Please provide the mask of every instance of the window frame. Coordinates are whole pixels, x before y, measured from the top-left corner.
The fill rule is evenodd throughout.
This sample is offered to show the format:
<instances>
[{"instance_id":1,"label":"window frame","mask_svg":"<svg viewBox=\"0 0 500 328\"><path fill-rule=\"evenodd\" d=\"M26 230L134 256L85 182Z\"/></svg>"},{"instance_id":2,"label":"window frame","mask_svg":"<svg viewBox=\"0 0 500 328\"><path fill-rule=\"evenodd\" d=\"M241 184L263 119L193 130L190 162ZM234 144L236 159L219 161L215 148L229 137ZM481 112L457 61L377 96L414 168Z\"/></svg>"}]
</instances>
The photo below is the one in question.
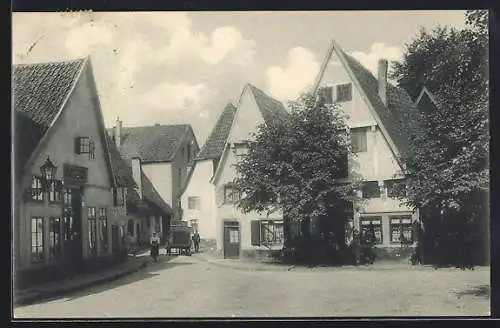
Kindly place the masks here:
<instances>
[{"instance_id":1,"label":"window frame","mask_svg":"<svg viewBox=\"0 0 500 328\"><path fill-rule=\"evenodd\" d=\"M382 197L382 191L378 181L364 181L361 186L361 191L363 200L364 199L377 199ZM378 192L378 196L373 196L367 197L367 191L365 194L365 187L372 184L376 185Z\"/></svg>"},{"instance_id":2,"label":"window frame","mask_svg":"<svg viewBox=\"0 0 500 328\"><path fill-rule=\"evenodd\" d=\"M355 128L351 128L350 131L351 144L352 152L355 153L364 153L368 152L368 143L367 145L368 137L368 128L366 127L357 127Z\"/></svg>"},{"instance_id":3,"label":"window frame","mask_svg":"<svg viewBox=\"0 0 500 328\"><path fill-rule=\"evenodd\" d=\"M91 207L87 207L87 211L88 231L88 254L92 256L96 256L97 254L97 212L96 207L90 206Z\"/></svg>"},{"instance_id":4,"label":"window frame","mask_svg":"<svg viewBox=\"0 0 500 328\"><path fill-rule=\"evenodd\" d=\"M235 204L241 199L241 195L240 194L232 184L225 184L223 187L223 204L227 205L231 204ZM228 190L232 191L231 192L229 196L228 195ZM236 202L235 199L235 197L236 198ZM236 193L236 197L235 196Z\"/></svg>"},{"instance_id":5,"label":"window frame","mask_svg":"<svg viewBox=\"0 0 500 328\"><path fill-rule=\"evenodd\" d=\"M62 221L60 216L50 216L49 219L49 260L57 260L61 258L62 232L61 234L62 228ZM57 230L53 229L56 225L56 220L58 221L57 226Z\"/></svg>"},{"instance_id":6,"label":"window frame","mask_svg":"<svg viewBox=\"0 0 500 328\"><path fill-rule=\"evenodd\" d=\"M189 196L188 199L188 210L199 210L201 209L201 205L200 196ZM192 205L191 201L194 201L194 206L190 206Z\"/></svg>"},{"instance_id":7,"label":"window frame","mask_svg":"<svg viewBox=\"0 0 500 328\"><path fill-rule=\"evenodd\" d=\"M380 240L374 243L376 245L380 245L384 244L384 236L383 221L383 217L379 215L361 215L359 218L360 233L361 232L364 225L363 222L367 222L369 223L365 225L370 227L370 223L374 222L378 222L378 224L374 224L375 227L379 227L380 231ZM375 228L375 236L377 240L377 233Z\"/></svg>"},{"instance_id":8,"label":"window frame","mask_svg":"<svg viewBox=\"0 0 500 328\"><path fill-rule=\"evenodd\" d=\"M32 263L40 263L45 261L45 256L44 252L45 246L44 240L45 220L45 216L31 216L31 234L30 232L31 238L31 254L30 258ZM35 240L36 244L33 246L33 238L35 234ZM33 231L33 225L35 222L35 231ZM38 230L41 229L41 231Z\"/></svg>"},{"instance_id":9,"label":"window frame","mask_svg":"<svg viewBox=\"0 0 500 328\"><path fill-rule=\"evenodd\" d=\"M28 193L29 195L28 200L34 202L44 202L46 196L45 195L42 179L42 177L37 175L33 175L31 180L31 184L29 188L28 189ZM36 197L35 195L36 192Z\"/></svg>"},{"instance_id":10,"label":"window frame","mask_svg":"<svg viewBox=\"0 0 500 328\"><path fill-rule=\"evenodd\" d=\"M108 228L108 224L107 209L105 208L99 208L98 218L99 224L99 237L101 250L105 253L108 251L109 247Z\"/></svg>"},{"instance_id":11,"label":"window frame","mask_svg":"<svg viewBox=\"0 0 500 328\"><path fill-rule=\"evenodd\" d=\"M285 231L284 222L280 220L262 220L261 218L260 223L261 244L273 246L277 246L284 245L285 237ZM271 241L266 238L266 234L271 234L273 237ZM277 226L280 230L278 233L278 238L275 238L276 228ZM272 233L269 228L266 229L266 227L274 227Z\"/></svg>"},{"instance_id":12,"label":"window frame","mask_svg":"<svg viewBox=\"0 0 500 328\"><path fill-rule=\"evenodd\" d=\"M347 82L345 83L340 83L335 85L335 102L338 103L343 103L352 101L353 97L353 89L352 84L351 82ZM341 92L338 92L343 88L345 88L348 87L348 98L342 99L338 96L343 95L345 95Z\"/></svg>"},{"instance_id":13,"label":"window frame","mask_svg":"<svg viewBox=\"0 0 500 328\"><path fill-rule=\"evenodd\" d=\"M61 203L62 201L62 192L61 188L62 184L62 181L58 180L54 180L49 183L48 194L48 199L49 203Z\"/></svg>"},{"instance_id":14,"label":"window frame","mask_svg":"<svg viewBox=\"0 0 500 328\"><path fill-rule=\"evenodd\" d=\"M387 191L387 197L390 198L396 199L399 197L394 196L394 191L397 190L393 187L397 184L405 181L405 179L403 178L400 178L396 179L384 180L384 185Z\"/></svg>"},{"instance_id":15,"label":"window frame","mask_svg":"<svg viewBox=\"0 0 500 328\"><path fill-rule=\"evenodd\" d=\"M409 213L404 215L389 215L389 221L390 243L393 244L402 244L400 238L402 232L404 235L404 226L407 233L409 231L411 244L413 244L415 240L413 225L413 218ZM398 227L398 240L394 240L395 235L393 229L394 227ZM392 223L398 219L399 223ZM407 220L410 222L403 222L403 220Z\"/></svg>"}]
</instances>

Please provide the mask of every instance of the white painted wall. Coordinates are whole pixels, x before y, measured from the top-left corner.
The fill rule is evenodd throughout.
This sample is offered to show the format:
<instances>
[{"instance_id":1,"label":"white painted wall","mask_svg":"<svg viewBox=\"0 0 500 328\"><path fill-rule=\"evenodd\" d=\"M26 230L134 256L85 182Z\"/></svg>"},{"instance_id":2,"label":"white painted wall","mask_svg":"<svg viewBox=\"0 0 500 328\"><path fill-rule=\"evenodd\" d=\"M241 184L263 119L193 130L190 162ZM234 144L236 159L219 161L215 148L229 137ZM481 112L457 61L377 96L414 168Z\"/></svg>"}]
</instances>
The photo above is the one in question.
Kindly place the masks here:
<instances>
[{"instance_id":1,"label":"white painted wall","mask_svg":"<svg viewBox=\"0 0 500 328\"><path fill-rule=\"evenodd\" d=\"M229 136L228 141L232 143L248 140L252 132L256 132L258 125L264 122L263 118L253 96L248 88L245 88L240 101ZM244 214L232 205L221 204L220 201L216 203L217 211L217 224L216 228L217 234L217 247L218 251L222 251L223 247L223 220L231 219L240 223L240 234L241 250L265 248L251 245L251 220L262 218L263 220L267 216L256 213ZM238 160L234 150L229 150L221 161L220 171L215 182L216 194L218 190L223 196L223 188L224 184L233 181L236 176L236 171L234 167ZM274 213L268 219L282 219L281 213Z\"/></svg>"},{"instance_id":2,"label":"white painted wall","mask_svg":"<svg viewBox=\"0 0 500 328\"><path fill-rule=\"evenodd\" d=\"M198 230L202 239L216 239L216 218L215 195L215 186L209 181L213 175L213 161L209 159L197 162L187 187L181 198L181 201L184 214L184 220L190 222L190 220L194 219L198 220ZM200 210L188 209L188 197L199 197L200 201Z\"/></svg>"},{"instance_id":3,"label":"white painted wall","mask_svg":"<svg viewBox=\"0 0 500 328\"><path fill-rule=\"evenodd\" d=\"M157 191L163 199L163 200L169 204L173 207L172 182L172 167L171 163L167 162L161 163L142 163L142 169L144 173L150 180Z\"/></svg>"}]
</instances>

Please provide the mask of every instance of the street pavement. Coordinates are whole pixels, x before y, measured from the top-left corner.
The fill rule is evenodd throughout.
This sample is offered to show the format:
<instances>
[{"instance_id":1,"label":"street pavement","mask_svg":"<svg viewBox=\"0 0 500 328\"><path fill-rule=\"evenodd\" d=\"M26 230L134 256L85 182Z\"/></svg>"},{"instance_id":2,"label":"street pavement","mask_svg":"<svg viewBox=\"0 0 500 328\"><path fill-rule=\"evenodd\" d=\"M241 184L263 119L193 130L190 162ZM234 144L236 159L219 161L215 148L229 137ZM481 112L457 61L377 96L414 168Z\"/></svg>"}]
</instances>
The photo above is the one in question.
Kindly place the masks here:
<instances>
[{"instance_id":1,"label":"street pavement","mask_svg":"<svg viewBox=\"0 0 500 328\"><path fill-rule=\"evenodd\" d=\"M282 270L251 270L249 266L240 267L214 263L195 255L191 257L181 256L173 258L162 257L158 263L152 263L140 271L106 284L93 287L41 303L15 308L14 313L15 318L122 318L145 317L151 318L208 317L314 317L413 316L486 316L490 314L489 288L490 275L489 268L479 268L475 270L441 269L408 266L347 268L312 268L288 267Z\"/></svg>"}]
</instances>

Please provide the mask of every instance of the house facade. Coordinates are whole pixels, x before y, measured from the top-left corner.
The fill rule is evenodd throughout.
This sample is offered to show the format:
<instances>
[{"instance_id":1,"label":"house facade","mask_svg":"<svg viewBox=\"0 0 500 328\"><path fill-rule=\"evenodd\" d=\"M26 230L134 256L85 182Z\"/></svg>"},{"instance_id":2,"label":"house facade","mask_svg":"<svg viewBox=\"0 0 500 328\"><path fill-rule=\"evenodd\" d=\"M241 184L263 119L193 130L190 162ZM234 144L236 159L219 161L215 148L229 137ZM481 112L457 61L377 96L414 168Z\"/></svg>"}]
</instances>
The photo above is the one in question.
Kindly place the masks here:
<instances>
[{"instance_id":1,"label":"house facade","mask_svg":"<svg viewBox=\"0 0 500 328\"><path fill-rule=\"evenodd\" d=\"M189 207L190 199L197 199L201 202L199 208L187 212L190 217L200 217L198 228L202 238L215 239L216 247L219 254L225 258L236 258L275 248L281 248L284 238L282 213L276 212L268 216L255 213L243 214L235 205L240 195L232 186L232 182L235 178L237 173L234 167L241 155L245 154L252 133L256 131L259 124L272 122L274 120L283 119L289 114L282 104L251 84L246 84L239 99L237 106L227 105L198 156L192 176L189 180L189 184L183 194L183 206Z\"/></svg>"},{"instance_id":2,"label":"house facade","mask_svg":"<svg viewBox=\"0 0 500 328\"><path fill-rule=\"evenodd\" d=\"M163 242L167 239L171 220L179 220L182 216L180 196L194 163L194 158L199 149L194 133L190 125L164 125L156 124L152 126L132 127L123 127L121 122L118 118L115 127L108 131L122 157L130 166L139 194L151 191L147 199L155 198L168 206L172 210L166 215L160 215L160 218L154 219L150 218L146 226L141 229L143 233L138 239L145 238L145 233L150 234L153 230L159 232Z\"/></svg>"},{"instance_id":3,"label":"house facade","mask_svg":"<svg viewBox=\"0 0 500 328\"><path fill-rule=\"evenodd\" d=\"M36 281L86 267L91 264L110 260L122 248L119 224L120 218L115 206L114 193L116 187L103 120L92 69L90 58L64 62L13 65L14 145L14 219L13 226L15 279L20 283Z\"/></svg>"},{"instance_id":4,"label":"house facade","mask_svg":"<svg viewBox=\"0 0 500 328\"><path fill-rule=\"evenodd\" d=\"M341 111L347 115L347 123L350 129L350 137L355 158L349 161L351 178L355 175L363 180L359 194L363 199L361 210L355 211L352 225L359 230L370 224L374 224L378 248L389 250L400 244L401 233L408 239L413 239L413 222L418 219L418 213L403 205L401 201L395 198L394 183L403 180L402 165L399 161L400 154L407 149L407 140L404 134L405 114L415 106L406 91L391 84L387 78L388 63L385 59L379 61L377 78L351 56L346 54L334 40L316 80L315 89L320 99L326 103L336 104Z\"/></svg>"}]
</instances>

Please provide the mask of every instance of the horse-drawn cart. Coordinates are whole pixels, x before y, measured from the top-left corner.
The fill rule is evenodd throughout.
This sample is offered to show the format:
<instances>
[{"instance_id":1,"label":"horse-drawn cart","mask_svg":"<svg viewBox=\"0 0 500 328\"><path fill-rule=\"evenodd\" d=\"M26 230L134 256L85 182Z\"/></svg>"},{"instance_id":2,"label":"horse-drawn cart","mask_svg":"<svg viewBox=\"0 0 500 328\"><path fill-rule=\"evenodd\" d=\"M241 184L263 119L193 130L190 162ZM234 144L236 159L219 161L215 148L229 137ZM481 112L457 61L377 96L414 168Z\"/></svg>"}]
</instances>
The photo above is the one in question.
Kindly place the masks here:
<instances>
[{"instance_id":1,"label":"horse-drawn cart","mask_svg":"<svg viewBox=\"0 0 500 328\"><path fill-rule=\"evenodd\" d=\"M174 249L177 254L191 256L192 240L191 241L192 227L187 226L187 222L183 221L179 221L175 222L172 222L171 226L170 235L169 241L167 245L167 253L171 255Z\"/></svg>"}]
</instances>

